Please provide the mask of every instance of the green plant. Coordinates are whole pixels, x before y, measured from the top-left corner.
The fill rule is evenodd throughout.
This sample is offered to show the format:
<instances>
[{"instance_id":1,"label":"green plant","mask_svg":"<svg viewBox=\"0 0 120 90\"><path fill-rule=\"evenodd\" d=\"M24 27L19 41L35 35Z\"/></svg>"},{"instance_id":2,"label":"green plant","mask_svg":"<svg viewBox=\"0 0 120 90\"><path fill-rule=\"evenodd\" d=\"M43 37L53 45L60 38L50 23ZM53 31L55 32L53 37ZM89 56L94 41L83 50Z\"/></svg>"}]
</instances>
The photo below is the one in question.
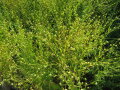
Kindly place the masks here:
<instances>
[{"instance_id":1,"label":"green plant","mask_svg":"<svg viewBox=\"0 0 120 90\"><path fill-rule=\"evenodd\" d=\"M91 0L87 1L83 0L23 0L19 1L9 0L2 0L0 3L0 84L3 85L8 84L18 89L43 90L66 90L64 89L73 90L99 90L114 89L116 90L120 88L120 86L115 84L120 82L118 80L120 72L119 64L120 60L119 39L119 24L120 18L118 14L119 12L118 8L120 3L118 0L115 1L111 0ZM117 32L117 36L115 35Z\"/></svg>"}]
</instances>

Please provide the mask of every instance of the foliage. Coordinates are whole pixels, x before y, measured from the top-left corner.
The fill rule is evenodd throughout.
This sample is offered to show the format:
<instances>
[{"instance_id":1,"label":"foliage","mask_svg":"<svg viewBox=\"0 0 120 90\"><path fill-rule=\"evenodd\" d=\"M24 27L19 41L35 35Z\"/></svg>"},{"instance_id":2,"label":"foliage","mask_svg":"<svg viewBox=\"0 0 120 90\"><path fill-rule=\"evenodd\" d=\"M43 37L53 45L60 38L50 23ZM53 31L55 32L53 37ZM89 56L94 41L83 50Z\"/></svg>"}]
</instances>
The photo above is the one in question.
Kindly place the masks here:
<instances>
[{"instance_id":1,"label":"foliage","mask_svg":"<svg viewBox=\"0 0 120 90\"><path fill-rule=\"evenodd\" d=\"M120 86L120 80L119 82L120 74L120 66L119 68L120 60L120 12L119 8L120 2L119 0L66 0L18 0L1 0L0 3L0 84L3 85L8 84L18 89L32 90L108 90L106 89L115 90L119 90Z\"/></svg>"}]
</instances>

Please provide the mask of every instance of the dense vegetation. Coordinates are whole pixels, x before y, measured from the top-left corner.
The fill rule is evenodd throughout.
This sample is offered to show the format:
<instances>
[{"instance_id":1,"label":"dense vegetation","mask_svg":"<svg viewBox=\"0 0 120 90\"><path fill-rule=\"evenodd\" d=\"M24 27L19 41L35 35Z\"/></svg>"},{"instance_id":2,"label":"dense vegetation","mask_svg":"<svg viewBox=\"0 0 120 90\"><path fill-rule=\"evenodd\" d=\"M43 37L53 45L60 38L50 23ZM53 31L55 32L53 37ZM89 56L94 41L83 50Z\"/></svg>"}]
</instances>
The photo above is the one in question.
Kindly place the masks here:
<instances>
[{"instance_id":1,"label":"dense vegetation","mask_svg":"<svg viewBox=\"0 0 120 90\"><path fill-rule=\"evenodd\" d=\"M0 0L0 85L1 85L0 89L9 88L20 90L120 90L120 0Z\"/></svg>"}]
</instances>

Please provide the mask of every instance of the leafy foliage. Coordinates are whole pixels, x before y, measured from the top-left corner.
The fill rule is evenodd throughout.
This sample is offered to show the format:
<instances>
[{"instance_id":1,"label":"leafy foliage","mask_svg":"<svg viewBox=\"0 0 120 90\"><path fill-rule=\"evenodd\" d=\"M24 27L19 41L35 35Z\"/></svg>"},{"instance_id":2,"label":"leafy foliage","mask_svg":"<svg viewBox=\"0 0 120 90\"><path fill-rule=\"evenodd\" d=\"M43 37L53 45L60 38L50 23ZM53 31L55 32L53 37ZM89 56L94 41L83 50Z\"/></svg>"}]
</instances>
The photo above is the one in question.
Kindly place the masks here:
<instances>
[{"instance_id":1,"label":"leafy foliage","mask_svg":"<svg viewBox=\"0 0 120 90\"><path fill-rule=\"evenodd\" d=\"M2 0L0 3L0 84L3 85L8 84L18 89L50 90L103 90L108 90L106 89L115 90L119 90L120 86L120 80L119 82L120 74L120 66L119 68L120 60L120 15L119 17L120 12L119 8L120 2L119 0L87 0L89 1L81 0L19 0Z\"/></svg>"}]
</instances>

